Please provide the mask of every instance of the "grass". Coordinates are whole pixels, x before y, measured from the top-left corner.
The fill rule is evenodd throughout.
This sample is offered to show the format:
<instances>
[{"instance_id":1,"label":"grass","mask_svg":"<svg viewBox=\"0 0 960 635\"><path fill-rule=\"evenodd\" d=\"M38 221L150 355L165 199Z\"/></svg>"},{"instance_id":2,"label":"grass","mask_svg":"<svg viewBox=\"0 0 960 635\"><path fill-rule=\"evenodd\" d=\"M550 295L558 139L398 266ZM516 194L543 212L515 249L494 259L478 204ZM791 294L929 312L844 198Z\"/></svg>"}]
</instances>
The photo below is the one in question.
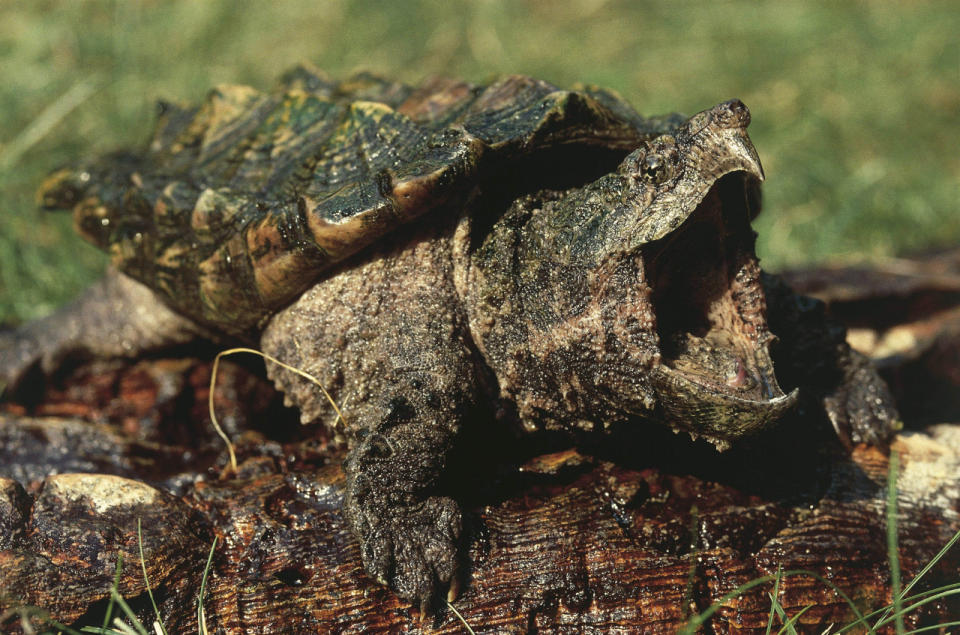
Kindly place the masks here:
<instances>
[{"instance_id":1,"label":"grass","mask_svg":"<svg viewBox=\"0 0 960 635\"><path fill-rule=\"evenodd\" d=\"M105 258L72 234L69 215L41 214L35 210L34 192L46 171L84 155L142 143L150 128L156 98L200 100L212 84L235 81L268 88L282 71L300 60L310 60L337 77L363 68L413 82L437 73L481 81L497 73L528 73L565 86L582 80L615 88L643 112L696 111L733 96L741 97L755 114L751 132L767 170L766 211L758 221L760 255L772 269L836 258L876 258L959 241L960 157L955 150L960 106L960 15L953 1L825 3L759 3L749 0L714 3L663 3L614 0L448 2L433 0L382 3L371 0L292 0L282 3L235 1L39 1L0 4L0 203L0 325L35 318L75 295L103 269Z\"/></svg>"}]
</instances>

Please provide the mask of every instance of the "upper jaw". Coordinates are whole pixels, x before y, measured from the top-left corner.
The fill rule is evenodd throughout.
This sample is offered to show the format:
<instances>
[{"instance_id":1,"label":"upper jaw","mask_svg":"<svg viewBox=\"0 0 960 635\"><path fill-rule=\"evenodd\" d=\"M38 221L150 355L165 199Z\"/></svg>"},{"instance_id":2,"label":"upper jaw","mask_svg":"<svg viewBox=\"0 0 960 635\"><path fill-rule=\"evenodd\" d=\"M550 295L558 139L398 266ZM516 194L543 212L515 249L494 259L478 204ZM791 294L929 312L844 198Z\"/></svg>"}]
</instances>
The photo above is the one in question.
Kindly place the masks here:
<instances>
[{"instance_id":1,"label":"upper jaw","mask_svg":"<svg viewBox=\"0 0 960 635\"><path fill-rule=\"evenodd\" d=\"M728 174L739 172L759 184L766 178L758 155L745 129L750 119L746 106L737 100L731 100L693 116L673 134L653 140L651 152L667 144L671 150L664 153L674 161L673 178L645 193L644 211L632 240L635 246L658 240L677 229L695 210L716 182Z\"/></svg>"}]
</instances>

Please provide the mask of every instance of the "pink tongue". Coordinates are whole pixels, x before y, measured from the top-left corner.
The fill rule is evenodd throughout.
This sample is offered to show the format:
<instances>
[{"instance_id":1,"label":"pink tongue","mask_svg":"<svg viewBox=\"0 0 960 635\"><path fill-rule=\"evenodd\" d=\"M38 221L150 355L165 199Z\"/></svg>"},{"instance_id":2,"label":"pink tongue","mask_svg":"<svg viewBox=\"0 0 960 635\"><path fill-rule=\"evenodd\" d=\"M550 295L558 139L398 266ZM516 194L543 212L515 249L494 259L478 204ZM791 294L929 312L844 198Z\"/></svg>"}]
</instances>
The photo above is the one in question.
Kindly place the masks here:
<instances>
[{"instance_id":1,"label":"pink tongue","mask_svg":"<svg viewBox=\"0 0 960 635\"><path fill-rule=\"evenodd\" d=\"M744 385L747 375L745 367L741 359L737 358L736 372L728 376L727 385L734 388L738 388Z\"/></svg>"}]
</instances>

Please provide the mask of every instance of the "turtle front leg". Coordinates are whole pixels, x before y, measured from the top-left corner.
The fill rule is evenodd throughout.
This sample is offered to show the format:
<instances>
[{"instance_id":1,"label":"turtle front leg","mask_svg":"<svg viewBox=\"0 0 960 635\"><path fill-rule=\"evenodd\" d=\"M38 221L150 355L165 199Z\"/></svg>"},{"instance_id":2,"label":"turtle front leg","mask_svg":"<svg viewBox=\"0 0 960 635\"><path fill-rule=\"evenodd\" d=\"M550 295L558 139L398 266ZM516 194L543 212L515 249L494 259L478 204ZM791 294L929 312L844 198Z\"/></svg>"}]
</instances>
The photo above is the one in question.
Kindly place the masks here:
<instances>
[{"instance_id":1,"label":"turtle front leg","mask_svg":"<svg viewBox=\"0 0 960 635\"><path fill-rule=\"evenodd\" d=\"M52 374L66 358L73 356L90 357L134 357L144 351L158 349L191 341L199 335L197 327L161 303L147 287L113 270L76 300L49 316L26 324L12 331L0 333L0 383L14 392L34 368L46 375Z\"/></svg>"},{"instance_id":2,"label":"turtle front leg","mask_svg":"<svg viewBox=\"0 0 960 635\"><path fill-rule=\"evenodd\" d=\"M455 588L461 529L461 511L454 499L456 484L445 481L449 457L461 428L473 419L485 417L485 410L476 406L476 370L463 348L450 341L438 341L445 329L436 327L433 337L421 339L432 326L426 320L420 328L396 323L385 326L380 337L364 346L366 357L329 368L330 355L322 356L316 339L295 340L290 333L330 334L332 330L294 329L277 321L270 328L263 347L272 354L318 377L330 390L346 418L343 427L351 446L343 467L346 477L343 511L359 543L363 565L370 576L393 589L400 596L425 609L447 588ZM301 410L305 420L313 420L318 415L332 421L330 409L323 409L321 392L286 370L267 366L276 383ZM283 347L275 347L271 335L283 332ZM339 373L349 378L341 389L336 386ZM355 375L350 371L368 369L371 374Z\"/></svg>"},{"instance_id":3,"label":"turtle front leg","mask_svg":"<svg viewBox=\"0 0 960 635\"><path fill-rule=\"evenodd\" d=\"M360 542L362 559L368 573L382 583L390 586L399 596L426 606L438 591L454 583L461 529L461 515L459 507L453 499L442 494L439 487L447 456L453 442L456 425L424 404L413 403L405 397L396 397L390 401L383 416L354 444L344 465L347 478L344 512Z\"/></svg>"},{"instance_id":4,"label":"turtle front leg","mask_svg":"<svg viewBox=\"0 0 960 635\"><path fill-rule=\"evenodd\" d=\"M777 374L784 388L798 386L820 401L840 440L848 447L859 443L885 447L902 425L893 399L888 387L868 358L850 348L845 339L847 329L827 316L824 304L818 300L794 294L787 284L777 276L766 275L763 280L768 302L768 319L772 332L780 338L775 353Z\"/></svg>"},{"instance_id":5,"label":"turtle front leg","mask_svg":"<svg viewBox=\"0 0 960 635\"><path fill-rule=\"evenodd\" d=\"M364 566L371 576L393 588L402 597L425 605L455 579L461 516L455 497L456 485L446 480L449 454L463 426L487 422L490 413L479 405L484 403L483 364L472 342L453 279L449 227L442 224L410 228L368 259L321 282L271 319L263 332L262 350L316 378L338 405L344 419L337 417L321 390L299 376L268 363L267 371L288 401L300 409L302 422L336 421L352 447L344 464L346 479L344 513L359 542Z\"/></svg>"}]
</instances>

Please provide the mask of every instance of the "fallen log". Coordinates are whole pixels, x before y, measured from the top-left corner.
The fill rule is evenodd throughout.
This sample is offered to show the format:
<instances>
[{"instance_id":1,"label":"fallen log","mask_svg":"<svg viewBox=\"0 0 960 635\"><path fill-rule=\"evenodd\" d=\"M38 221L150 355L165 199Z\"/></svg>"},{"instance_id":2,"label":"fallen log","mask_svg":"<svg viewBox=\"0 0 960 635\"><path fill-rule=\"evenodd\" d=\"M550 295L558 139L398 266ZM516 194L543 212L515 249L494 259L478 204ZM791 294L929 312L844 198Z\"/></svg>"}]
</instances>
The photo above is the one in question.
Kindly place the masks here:
<instances>
[{"instance_id":1,"label":"fallen log","mask_svg":"<svg viewBox=\"0 0 960 635\"><path fill-rule=\"evenodd\" d=\"M197 360L148 359L135 362L88 362L67 369L26 399L0 406L0 629L19 633L43 621L24 607L39 607L59 623L100 625L114 585L146 625L154 619L143 572L168 632L197 631L197 601L211 546L216 542L202 600L209 632L465 632L452 609L441 604L427 617L366 576L357 545L339 510L343 494L339 461L345 449L324 430L299 427L294 413L283 408L256 363L226 363L218 381L216 408L237 446L240 468L230 475L225 452L205 417L210 363ZM887 547L888 455L865 446L843 451L823 429L798 414L777 431L724 452L655 427L624 427L598 446L574 449L555 437L518 441L488 431L465 440L453 468L466 515L465 555L460 569L461 594L453 604L476 632L673 632L687 619L719 604L704 626L707 632L760 632L767 627L773 581L730 598L727 594L753 579L789 571L777 584L777 601L803 632L818 632L856 619L842 592L862 614L891 602L891 572ZM877 359L895 390L907 425L891 447L899 459L896 524L903 581L910 581L960 528L960 282L960 258L953 252L890 271L841 269L789 274L790 283L822 298L853 327L852 341ZM949 551L910 593L960 581L960 550ZM908 628L919 628L960 615L960 603L947 596L908 615ZM898 306L895 320L876 306Z\"/></svg>"}]
</instances>

